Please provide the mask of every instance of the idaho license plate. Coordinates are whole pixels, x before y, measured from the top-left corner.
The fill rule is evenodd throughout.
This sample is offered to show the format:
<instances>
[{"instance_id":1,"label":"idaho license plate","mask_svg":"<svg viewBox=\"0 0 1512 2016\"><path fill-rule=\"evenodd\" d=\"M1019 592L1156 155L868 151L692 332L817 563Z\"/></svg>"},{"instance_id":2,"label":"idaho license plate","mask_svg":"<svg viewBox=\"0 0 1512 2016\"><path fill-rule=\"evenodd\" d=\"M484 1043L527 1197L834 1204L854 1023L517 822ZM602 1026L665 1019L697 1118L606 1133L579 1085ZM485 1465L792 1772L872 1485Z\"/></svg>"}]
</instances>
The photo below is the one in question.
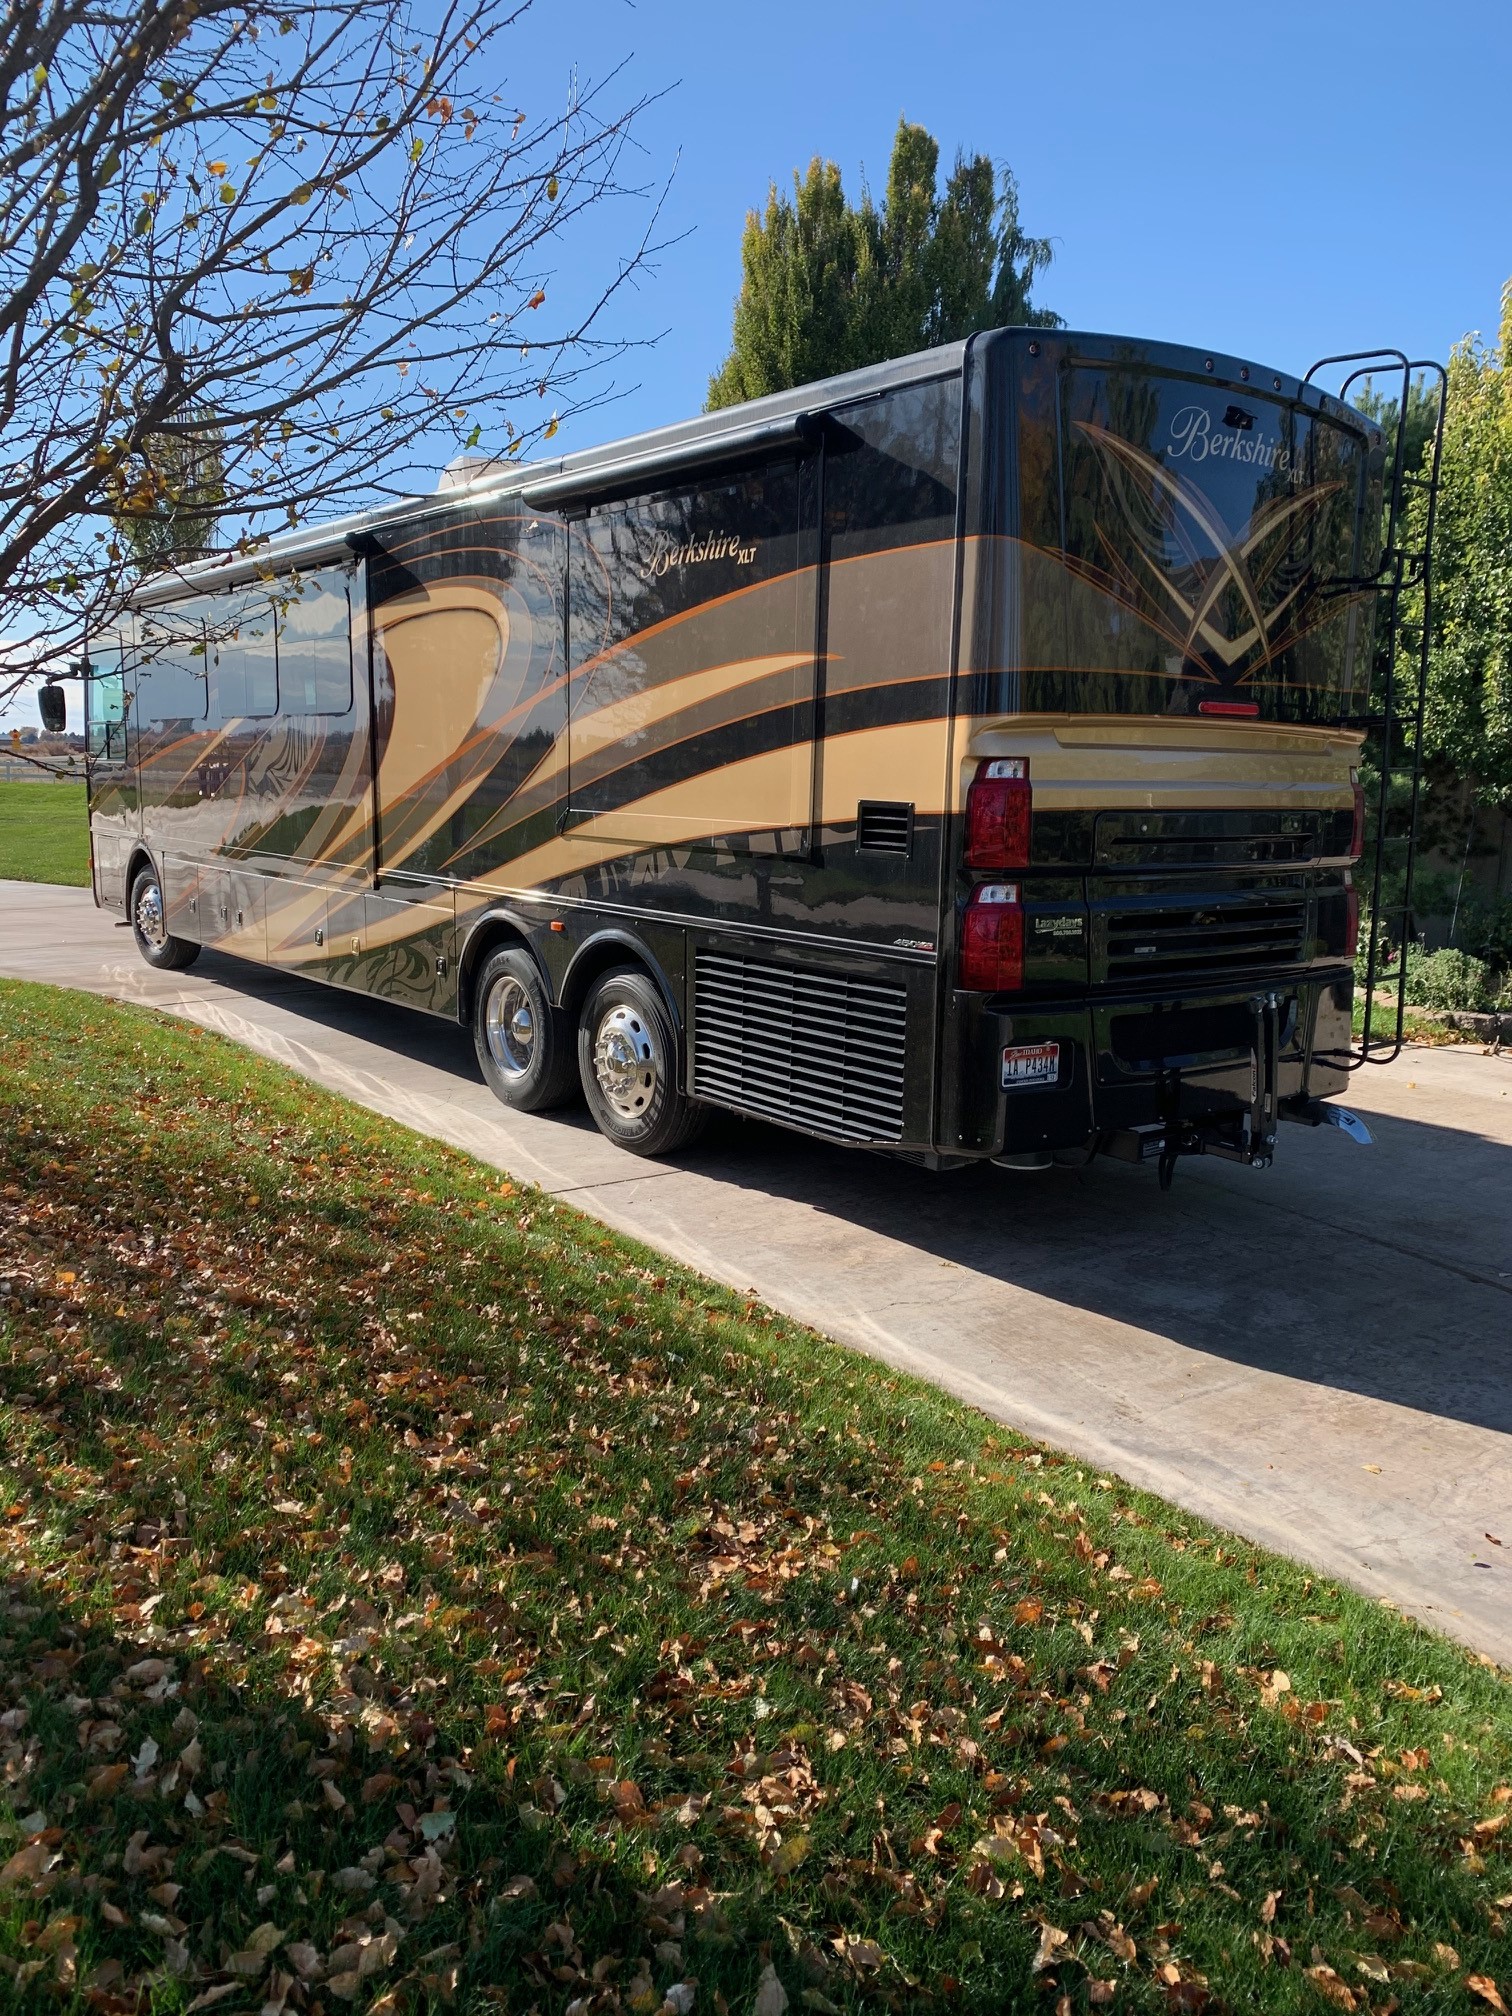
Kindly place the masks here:
<instances>
[{"instance_id":1,"label":"idaho license plate","mask_svg":"<svg viewBox=\"0 0 1512 2016\"><path fill-rule=\"evenodd\" d=\"M1059 1045L1056 1041L1038 1044L1006 1047L1002 1053L1002 1087L1006 1090L1029 1086L1053 1085L1058 1081L1059 1061Z\"/></svg>"}]
</instances>

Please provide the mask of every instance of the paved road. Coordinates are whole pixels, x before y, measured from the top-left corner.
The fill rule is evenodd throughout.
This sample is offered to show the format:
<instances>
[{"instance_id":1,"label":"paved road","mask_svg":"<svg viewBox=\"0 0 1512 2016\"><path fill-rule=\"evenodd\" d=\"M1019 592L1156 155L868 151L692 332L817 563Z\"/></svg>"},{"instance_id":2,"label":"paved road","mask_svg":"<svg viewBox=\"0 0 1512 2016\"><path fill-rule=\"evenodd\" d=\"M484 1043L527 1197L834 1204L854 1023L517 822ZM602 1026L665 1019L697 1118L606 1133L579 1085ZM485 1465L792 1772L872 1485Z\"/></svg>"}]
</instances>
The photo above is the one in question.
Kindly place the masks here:
<instances>
[{"instance_id":1,"label":"paved road","mask_svg":"<svg viewBox=\"0 0 1512 2016\"><path fill-rule=\"evenodd\" d=\"M1512 1059L1417 1049L1358 1088L1378 1144L1360 1149L1332 1130L1285 1129L1272 1172L1186 1161L1166 1199L1151 1174L1101 1161L1085 1172L1020 1175L988 1169L939 1177L738 1121L723 1122L680 1166L641 1163L604 1143L581 1114L539 1119L506 1113L483 1088L467 1036L454 1027L207 953L187 974L154 974L86 892L0 882L0 974L55 982L150 1004L224 1033L362 1104L467 1150L877 1358L927 1377L999 1418L1410 1611L1512 1667Z\"/></svg>"}]
</instances>

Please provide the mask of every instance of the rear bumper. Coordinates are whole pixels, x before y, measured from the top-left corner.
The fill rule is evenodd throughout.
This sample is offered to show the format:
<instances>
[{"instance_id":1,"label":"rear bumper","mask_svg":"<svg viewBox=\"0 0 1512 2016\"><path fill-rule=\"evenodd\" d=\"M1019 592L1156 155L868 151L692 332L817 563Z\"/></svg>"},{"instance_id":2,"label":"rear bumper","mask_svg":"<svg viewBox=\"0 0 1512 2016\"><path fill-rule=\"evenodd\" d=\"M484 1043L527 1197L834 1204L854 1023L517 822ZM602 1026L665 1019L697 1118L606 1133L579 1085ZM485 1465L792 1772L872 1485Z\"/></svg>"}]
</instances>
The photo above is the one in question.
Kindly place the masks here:
<instances>
[{"instance_id":1,"label":"rear bumper","mask_svg":"<svg viewBox=\"0 0 1512 2016\"><path fill-rule=\"evenodd\" d=\"M957 993L951 999L940 1149L943 1153L1012 1156L1111 1143L1111 1138L1174 1125L1229 1127L1254 1108L1266 1078L1266 1001L1273 996L1274 1098L1278 1107L1343 1091L1353 983L1352 969L1341 967L1283 980L1271 978L1238 985L1030 1002ZM1004 1086L1004 1052L1042 1050L1028 1068L1045 1072L1044 1080ZM1042 1052L1054 1044L1053 1083Z\"/></svg>"}]
</instances>

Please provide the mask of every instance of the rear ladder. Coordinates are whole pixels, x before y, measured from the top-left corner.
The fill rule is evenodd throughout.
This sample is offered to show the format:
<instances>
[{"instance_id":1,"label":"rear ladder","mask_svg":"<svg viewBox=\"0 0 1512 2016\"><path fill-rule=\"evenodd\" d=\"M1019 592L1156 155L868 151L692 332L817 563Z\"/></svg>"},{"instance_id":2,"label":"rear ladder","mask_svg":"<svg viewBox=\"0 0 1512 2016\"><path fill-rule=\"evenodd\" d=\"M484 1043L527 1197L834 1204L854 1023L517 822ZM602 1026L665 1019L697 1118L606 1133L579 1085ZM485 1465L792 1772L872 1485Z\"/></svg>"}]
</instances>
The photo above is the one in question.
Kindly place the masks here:
<instances>
[{"instance_id":1,"label":"rear ladder","mask_svg":"<svg viewBox=\"0 0 1512 2016\"><path fill-rule=\"evenodd\" d=\"M1431 560L1447 389L1446 369L1434 360L1412 360L1396 349L1326 357L1309 368L1304 385L1332 366L1349 367L1336 396L1346 401L1352 387L1383 369L1401 375L1382 560L1376 574L1352 585L1377 587L1378 593L1371 674L1365 713L1345 717L1341 724L1365 730L1377 754L1379 781L1373 832L1373 860L1368 861L1369 901L1363 1020L1359 1043L1349 1051L1346 1069L1394 1061L1402 1048L1414 877L1418 843L1425 710L1431 633ZM1420 472L1405 470L1406 427L1413 377L1432 372L1439 389L1435 423ZM1393 941L1399 950L1394 1024L1382 1028L1375 991ZM1421 544L1406 545L1405 507L1414 494L1423 496ZM1403 875L1398 900L1383 902L1389 848L1394 850ZM1400 817L1393 817L1393 795L1403 800Z\"/></svg>"}]
</instances>

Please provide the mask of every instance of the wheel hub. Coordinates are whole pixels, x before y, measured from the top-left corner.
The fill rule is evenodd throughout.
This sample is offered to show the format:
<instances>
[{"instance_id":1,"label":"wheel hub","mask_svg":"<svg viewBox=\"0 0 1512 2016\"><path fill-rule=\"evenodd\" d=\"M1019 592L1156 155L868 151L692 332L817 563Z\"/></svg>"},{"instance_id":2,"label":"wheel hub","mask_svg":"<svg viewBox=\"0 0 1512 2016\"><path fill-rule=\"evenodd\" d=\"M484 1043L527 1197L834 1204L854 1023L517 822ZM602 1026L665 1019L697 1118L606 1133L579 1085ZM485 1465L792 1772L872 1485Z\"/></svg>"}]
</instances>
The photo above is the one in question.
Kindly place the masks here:
<instances>
[{"instance_id":1,"label":"wheel hub","mask_svg":"<svg viewBox=\"0 0 1512 2016\"><path fill-rule=\"evenodd\" d=\"M137 896L135 910L135 923L139 935L147 944L160 949L167 937L161 890L154 880L142 885Z\"/></svg>"},{"instance_id":2,"label":"wheel hub","mask_svg":"<svg viewBox=\"0 0 1512 2016\"><path fill-rule=\"evenodd\" d=\"M517 978L507 977L495 985L490 992L485 1013L486 1035L490 1056L502 1073L511 1078L522 1077L529 1069L533 1059L536 1039L536 1024L528 992Z\"/></svg>"},{"instance_id":3,"label":"wheel hub","mask_svg":"<svg viewBox=\"0 0 1512 2016\"><path fill-rule=\"evenodd\" d=\"M659 1064L651 1030L641 1012L625 1002L612 1006L599 1022L593 1056L596 1081L607 1103L621 1119L634 1120L643 1116L650 1107L658 1084Z\"/></svg>"}]
</instances>

